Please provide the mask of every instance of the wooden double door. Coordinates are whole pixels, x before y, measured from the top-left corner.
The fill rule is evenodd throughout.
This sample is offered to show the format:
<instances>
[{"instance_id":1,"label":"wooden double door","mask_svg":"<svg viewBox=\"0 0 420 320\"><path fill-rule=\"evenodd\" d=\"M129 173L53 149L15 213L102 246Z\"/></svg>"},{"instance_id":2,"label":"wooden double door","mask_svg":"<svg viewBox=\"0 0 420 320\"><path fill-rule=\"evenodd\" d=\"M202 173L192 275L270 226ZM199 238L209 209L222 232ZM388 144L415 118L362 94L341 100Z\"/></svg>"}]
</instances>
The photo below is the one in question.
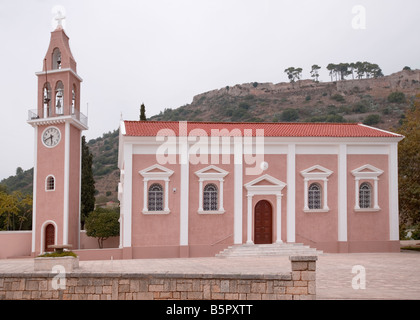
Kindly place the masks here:
<instances>
[{"instance_id":1,"label":"wooden double door","mask_svg":"<svg viewBox=\"0 0 420 320\"><path fill-rule=\"evenodd\" d=\"M270 203L266 200L260 200L255 206L255 211L254 216L255 214L254 225L254 244L272 244L272 207Z\"/></svg>"}]
</instances>

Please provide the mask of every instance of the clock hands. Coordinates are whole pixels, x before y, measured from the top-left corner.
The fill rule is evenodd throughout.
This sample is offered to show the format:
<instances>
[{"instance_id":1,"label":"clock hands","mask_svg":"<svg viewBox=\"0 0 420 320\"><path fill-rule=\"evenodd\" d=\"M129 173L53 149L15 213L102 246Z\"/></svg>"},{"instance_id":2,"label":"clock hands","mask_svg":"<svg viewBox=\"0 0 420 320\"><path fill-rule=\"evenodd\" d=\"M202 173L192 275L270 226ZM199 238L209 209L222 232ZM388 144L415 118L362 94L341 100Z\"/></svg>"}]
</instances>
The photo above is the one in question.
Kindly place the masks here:
<instances>
[{"instance_id":1,"label":"clock hands","mask_svg":"<svg viewBox=\"0 0 420 320\"><path fill-rule=\"evenodd\" d=\"M46 144L49 139L51 140L50 144L52 144L53 135L51 133L50 136L48 138L44 139L44 141Z\"/></svg>"}]
</instances>

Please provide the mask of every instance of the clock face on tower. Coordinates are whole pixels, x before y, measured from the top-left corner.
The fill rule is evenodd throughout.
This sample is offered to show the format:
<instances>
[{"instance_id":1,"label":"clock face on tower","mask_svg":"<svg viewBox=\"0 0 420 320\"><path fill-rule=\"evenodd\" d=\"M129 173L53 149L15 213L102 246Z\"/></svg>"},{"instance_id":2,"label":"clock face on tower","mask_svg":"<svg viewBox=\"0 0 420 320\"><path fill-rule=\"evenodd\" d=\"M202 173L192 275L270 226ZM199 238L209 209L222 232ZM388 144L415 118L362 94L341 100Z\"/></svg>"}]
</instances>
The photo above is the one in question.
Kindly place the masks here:
<instances>
[{"instance_id":1,"label":"clock face on tower","mask_svg":"<svg viewBox=\"0 0 420 320\"><path fill-rule=\"evenodd\" d=\"M54 147L59 143L61 138L61 134L59 129L55 127L49 127L44 130L44 131L41 138L42 142L45 146L50 148Z\"/></svg>"}]
</instances>

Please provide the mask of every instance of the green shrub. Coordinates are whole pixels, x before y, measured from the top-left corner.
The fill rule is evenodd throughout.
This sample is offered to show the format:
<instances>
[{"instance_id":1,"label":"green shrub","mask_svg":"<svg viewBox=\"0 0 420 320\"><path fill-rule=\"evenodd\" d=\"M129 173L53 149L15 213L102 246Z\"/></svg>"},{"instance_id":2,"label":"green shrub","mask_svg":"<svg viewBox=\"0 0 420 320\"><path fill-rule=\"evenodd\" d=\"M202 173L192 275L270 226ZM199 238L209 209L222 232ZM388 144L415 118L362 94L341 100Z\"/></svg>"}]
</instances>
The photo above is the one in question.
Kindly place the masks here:
<instances>
[{"instance_id":1,"label":"green shrub","mask_svg":"<svg viewBox=\"0 0 420 320\"><path fill-rule=\"evenodd\" d=\"M342 95L338 94L334 94L336 95L331 96L331 99L336 101L339 102L344 102L345 100L345 99Z\"/></svg>"},{"instance_id":2,"label":"green shrub","mask_svg":"<svg viewBox=\"0 0 420 320\"><path fill-rule=\"evenodd\" d=\"M363 122L363 124L368 125L373 125L378 124L381 120L381 118L379 114L372 114L368 116L367 116Z\"/></svg>"},{"instance_id":3,"label":"green shrub","mask_svg":"<svg viewBox=\"0 0 420 320\"><path fill-rule=\"evenodd\" d=\"M41 255L38 255L38 257L63 257L68 256L77 257L77 256L74 252L70 251L65 251L61 252L57 252L45 253Z\"/></svg>"},{"instance_id":4,"label":"green shrub","mask_svg":"<svg viewBox=\"0 0 420 320\"><path fill-rule=\"evenodd\" d=\"M387 99L388 99L389 102L394 103L404 103L406 101L405 94L402 92L393 92L389 94Z\"/></svg>"},{"instance_id":5,"label":"green shrub","mask_svg":"<svg viewBox=\"0 0 420 320\"><path fill-rule=\"evenodd\" d=\"M296 121L299 117L298 111L295 109L288 108L283 111L281 115L281 121L288 122Z\"/></svg>"},{"instance_id":6,"label":"green shrub","mask_svg":"<svg viewBox=\"0 0 420 320\"><path fill-rule=\"evenodd\" d=\"M420 240L420 224L418 225L417 225L415 229L412 231L411 238L414 240Z\"/></svg>"},{"instance_id":7,"label":"green shrub","mask_svg":"<svg viewBox=\"0 0 420 320\"><path fill-rule=\"evenodd\" d=\"M366 113L368 111L368 107L367 104L361 101L352 106L352 111L356 113Z\"/></svg>"}]
</instances>

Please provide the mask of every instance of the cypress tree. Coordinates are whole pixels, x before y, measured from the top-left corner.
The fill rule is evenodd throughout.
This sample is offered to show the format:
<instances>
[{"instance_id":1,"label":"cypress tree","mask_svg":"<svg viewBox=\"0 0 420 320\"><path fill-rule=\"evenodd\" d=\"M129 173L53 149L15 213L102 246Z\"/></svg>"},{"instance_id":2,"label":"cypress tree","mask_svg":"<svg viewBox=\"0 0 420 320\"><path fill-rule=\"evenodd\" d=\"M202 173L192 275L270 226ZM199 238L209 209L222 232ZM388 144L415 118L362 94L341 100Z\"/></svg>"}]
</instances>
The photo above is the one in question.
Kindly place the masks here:
<instances>
[{"instance_id":1,"label":"cypress tree","mask_svg":"<svg viewBox=\"0 0 420 320\"><path fill-rule=\"evenodd\" d=\"M144 103L142 103L140 109L140 119L141 121L145 121L147 120L145 112L145 107Z\"/></svg>"},{"instance_id":2,"label":"cypress tree","mask_svg":"<svg viewBox=\"0 0 420 320\"><path fill-rule=\"evenodd\" d=\"M93 176L92 165L92 161L93 157L86 143L85 136L82 136L82 157L81 190L81 227L83 230L85 221L91 211L92 212L94 209L95 203L95 199L94 195L95 191L95 182Z\"/></svg>"}]
</instances>

